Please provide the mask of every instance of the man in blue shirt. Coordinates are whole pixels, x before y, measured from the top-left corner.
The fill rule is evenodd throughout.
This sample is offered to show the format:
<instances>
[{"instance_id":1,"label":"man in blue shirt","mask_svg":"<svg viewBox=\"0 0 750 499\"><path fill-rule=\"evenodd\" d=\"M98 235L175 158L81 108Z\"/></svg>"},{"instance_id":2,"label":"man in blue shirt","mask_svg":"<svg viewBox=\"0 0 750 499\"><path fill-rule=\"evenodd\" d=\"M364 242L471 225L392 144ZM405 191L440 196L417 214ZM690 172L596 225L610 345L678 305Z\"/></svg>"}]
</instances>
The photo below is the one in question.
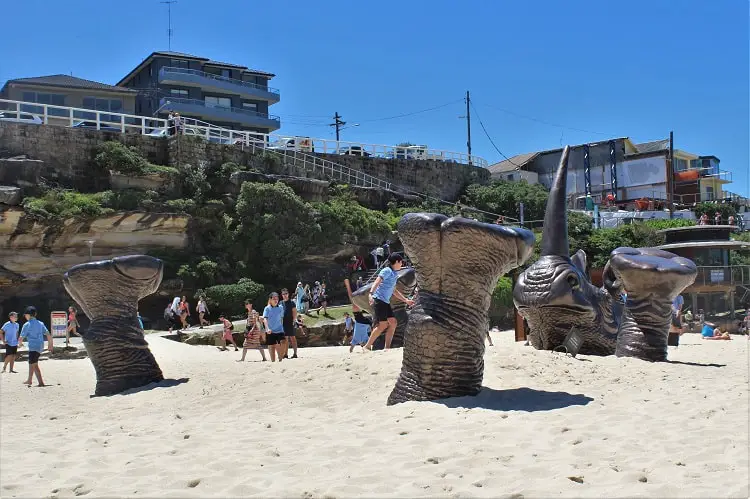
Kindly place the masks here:
<instances>
[{"instance_id":1,"label":"man in blue shirt","mask_svg":"<svg viewBox=\"0 0 750 499\"><path fill-rule=\"evenodd\" d=\"M370 290L369 301L373 308L373 323L376 324L364 349L371 350L374 342L382 332L386 329L385 349L389 349L397 326L397 322L390 304L391 297L395 295L397 299L413 307L414 301L407 298L396 288L398 272L403 267L403 257L397 253L392 253L387 259L388 264L379 273Z\"/></svg>"},{"instance_id":2,"label":"man in blue shirt","mask_svg":"<svg viewBox=\"0 0 750 499\"><path fill-rule=\"evenodd\" d=\"M17 353L18 341L19 325L17 322L17 313L12 311L9 315L9 320L4 324L0 330L5 347L5 357L2 372L6 373L6 367L10 364L10 373L18 373L14 369L14 364Z\"/></svg>"},{"instance_id":3,"label":"man in blue shirt","mask_svg":"<svg viewBox=\"0 0 750 499\"><path fill-rule=\"evenodd\" d=\"M45 386L38 363L40 355L43 350L45 335L48 342L48 349L51 355L53 348L53 340L51 335L45 324L36 318L37 312L34 306L28 306L25 312L25 318L27 322L22 326L20 339L21 341L28 340L29 357L29 373L28 378L25 384L31 387L33 375L35 374L38 382L38 386Z\"/></svg>"},{"instance_id":4,"label":"man in blue shirt","mask_svg":"<svg viewBox=\"0 0 750 499\"><path fill-rule=\"evenodd\" d=\"M284 308L279 302L279 294L273 291L269 296L268 303L263 312L263 320L266 331L266 341L272 362L276 362L277 353L279 362L283 360L284 347L286 342L283 323L284 312Z\"/></svg>"}]
</instances>

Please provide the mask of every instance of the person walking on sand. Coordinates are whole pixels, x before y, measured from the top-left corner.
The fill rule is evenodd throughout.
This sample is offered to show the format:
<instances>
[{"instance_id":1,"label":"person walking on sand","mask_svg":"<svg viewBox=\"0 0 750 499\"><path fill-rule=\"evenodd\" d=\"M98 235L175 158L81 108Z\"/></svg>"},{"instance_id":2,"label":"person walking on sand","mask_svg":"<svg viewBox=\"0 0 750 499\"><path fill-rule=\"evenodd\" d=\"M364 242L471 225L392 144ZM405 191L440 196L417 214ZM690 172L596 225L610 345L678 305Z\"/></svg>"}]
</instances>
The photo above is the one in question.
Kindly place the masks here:
<instances>
[{"instance_id":1,"label":"person walking on sand","mask_svg":"<svg viewBox=\"0 0 750 499\"><path fill-rule=\"evenodd\" d=\"M5 349L5 356L2 371L4 374L8 365L10 373L18 373L14 369L14 365L17 354L19 334L19 325L17 321L17 312L10 312L8 321L4 324L0 330L2 334L2 339Z\"/></svg>"},{"instance_id":2,"label":"person walking on sand","mask_svg":"<svg viewBox=\"0 0 750 499\"><path fill-rule=\"evenodd\" d=\"M344 313L345 324L345 336L343 342L343 346L352 338L354 330L354 321L348 312ZM353 306L353 311L355 311L355 306Z\"/></svg>"},{"instance_id":3,"label":"person walking on sand","mask_svg":"<svg viewBox=\"0 0 750 499\"><path fill-rule=\"evenodd\" d=\"M180 320L184 329L189 329L189 324L188 319L190 316L189 304L186 296L182 296L179 305L179 314Z\"/></svg>"},{"instance_id":4,"label":"person walking on sand","mask_svg":"<svg viewBox=\"0 0 750 499\"><path fill-rule=\"evenodd\" d=\"M305 290L303 286L302 282L298 282L295 292L294 299L295 297L295 305L298 313L305 313L305 296L306 298Z\"/></svg>"},{"instance_id":5,"label":"person walking on sand","mask_svg":"<svg viewBox=\"0 0 750 499\"><path fill-rule=\"evenodd\" d=\"M36 318L37 312L35 307L29 306L25 311L25 316L26 322L21 330L20 341L28 340L29 359L28 357L29 369L28 380L23 383L31 387L33 375L36 375L38 386L45 386L42 378L42 374L38 362L44 345L45 335L48 342L48 350L51 355L53 351L53 338L45 324Z\"/></svg>"},{"instance_id":6,"label":"person walking on sand","mask_svg":"<svg viewBox=\"0 0 750 499\"><path fill-rule=\"evenodd\" d=\"M239 350L234 340L233 335L233 331L234 327L232 322L222 315L218 318L222 324L223 329L222 336L222 345L219 350L226 351L227 349L226 345L228 341L230 343L234 346L236 352Z\"/></svg>"},{"instance_id":7,"label":"person walking on sand","mask_svg":"<svg viewBox=\"0 0 750 499\"><path fill-rule=\"evenodd\" d=\"M285 336L283 323L284 311L284 307L280 305L278 293L272 292L269 296L268 303L263 312L263 319L266 330L267 345L269 350L271 361L275 363L277 355L280 363L283 359Z\"/></svg>"},{"instance_id":8,"label":"person walking on sand","mask_svg":"<svg viewBox=\"0 0 750 499\"><path fill-rule=\"evenodd\" d=\"M199 315L199 328L201 329L205 326L210 324L207 318L209 314L209 310L204 296L201 296L197 304L196 309Z\"/></svg>"},{"instance_id":9,"label":"person walking on sand","mask_svg":"<svg viewBox=\"0 0 750 499\"><path fill-rule=\"evenodd\" d=\"M80 325L77 320L77 312L76 307L70 306L68 310L68 317L67 330L69 334L75 336L79 336L78 329Z\"/></svg>"},{"instance_id":10,"label":"person walking on sand","mask_svg":"<svg viewBox=\"0 0 750 499\"><path fill-rule=\"evenodd\" d=\"M389 349L397 326L397 322L390 304L391 297L394 295L409 306L413 306L414 301L404 296L396 287L398 277L397 272L403 267L403 257L397 253L392 253L387 260L387 264L378 274L370 289L369 301L373 308L373 322L375 326L364 349L372 350L372 345L382 332L386 329L385 349Z\"/></svg>"},{"instance_id":11,"label":"person walking on sand","mask_svg":"<svg viewBox=\"0 0 750 499\"><path fill-rule=\"evenodd\" d=\"M293 355L291 358L295 359L298 358L297 354L298 348L295 330L295 325L297 314L295 303L291 298L288 291L285 287L281 292L282 301L281 303L284 308L283 325L285 340L283 347L283 358L288 359L288 351L290 344L290 342L293 349Z\"/></svg>"},{"instance_id":12,"label":"person walking on sand","mask_svg":"<svg viewBox=\"0 0 750 499\"><path fill-rule=\"evenodd\" d=\"M261 333L259 321L259 315L257 311L251 309L247 319L245 337L243 344L243 350L241 359L237 362L244 362L248 350L257 350L260 352L263 362L267 361L262 343Z\"/></svg>"}]
</instances>

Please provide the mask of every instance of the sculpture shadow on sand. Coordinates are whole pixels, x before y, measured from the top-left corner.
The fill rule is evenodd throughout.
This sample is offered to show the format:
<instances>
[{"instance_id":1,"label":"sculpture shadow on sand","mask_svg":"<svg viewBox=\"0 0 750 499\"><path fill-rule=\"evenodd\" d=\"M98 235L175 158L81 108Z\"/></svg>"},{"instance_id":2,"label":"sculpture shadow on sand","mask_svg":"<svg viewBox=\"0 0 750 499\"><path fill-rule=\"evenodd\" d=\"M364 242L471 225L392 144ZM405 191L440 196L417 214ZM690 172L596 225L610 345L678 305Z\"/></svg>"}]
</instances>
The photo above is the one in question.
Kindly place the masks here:
<instances>
[{"instance_id":1,"label":"sculpture shadow on sand","mask_svg":"<svg viewBox=\"0 0 750 499\"><path fill-rule=\"evenodd\" d=\"M487 387L483 387L479 394L474 396L457 397L437 400L433 401L451 408L481 408L499 411L520 411L529 412L546 411L573 406L583 406L594 400L593 398L582 394L573 394L566 392L552 392L527 388L519 388L503 390L499 390Z\"/></svg>"},{"instance_id":2,"label":"sculpture shadow on sand","mask_svg":"<svg viewBox=\"0 0 750 499\"><path fill-rule=\"evenodd\" d=\"M153 382L143 386L130 389L114 394L104 396L110 396L119 395L121 396L134 394L159 388L168 388L189 382L190 378L185 378L173 379L169 378L158 382ZM101 397L96 395L91 395L90 398Z\"/></svg>"}]
</instances>

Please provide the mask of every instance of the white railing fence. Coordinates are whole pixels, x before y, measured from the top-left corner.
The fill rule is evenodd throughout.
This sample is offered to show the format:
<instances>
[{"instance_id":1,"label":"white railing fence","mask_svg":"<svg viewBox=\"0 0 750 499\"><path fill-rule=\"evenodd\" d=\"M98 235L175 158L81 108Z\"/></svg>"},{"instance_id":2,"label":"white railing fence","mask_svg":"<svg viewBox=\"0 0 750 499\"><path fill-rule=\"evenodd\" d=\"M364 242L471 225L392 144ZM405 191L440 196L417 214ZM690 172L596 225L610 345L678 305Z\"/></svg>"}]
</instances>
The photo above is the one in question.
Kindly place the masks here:
<instances>
[{"instance_id":1,"label":"white railing fence","mask_svg":"<svg viewBox=\"0 0 750 499\"><path fill-rule=\"evenodd\" d=\"M177 131L182 134L201 136L212 142L227 144L249 143L264 144L267 149L299 152L309 154L343 155L411 160L432 160L470 165L486 169L488 163L484 158L459 152L431 149L424 146L400 146L343 141L318 138L257 133L227 129L197 119L182 117ZM152 135L167 135L169 123L165 119L102 111L19 101L0 99L0 110L6 119L18 118L22 115L31 115L39 119L43 124L74 126L126 133L138 133Z\"/></svg>"},{"instance_id":2,"label":"white railing fence","mask_svg":"<svg viewBox=\"0 0 750 499\"><path fill-rule=\"evenodd\" d=\"M167 128L167 120L164 119L87 109L0 99L0 111L4 118L26 120L28 115L38 118L44 124L89 128L124 133L131 133L150 134L157 130Z\"/></svg>"}]
</instances>

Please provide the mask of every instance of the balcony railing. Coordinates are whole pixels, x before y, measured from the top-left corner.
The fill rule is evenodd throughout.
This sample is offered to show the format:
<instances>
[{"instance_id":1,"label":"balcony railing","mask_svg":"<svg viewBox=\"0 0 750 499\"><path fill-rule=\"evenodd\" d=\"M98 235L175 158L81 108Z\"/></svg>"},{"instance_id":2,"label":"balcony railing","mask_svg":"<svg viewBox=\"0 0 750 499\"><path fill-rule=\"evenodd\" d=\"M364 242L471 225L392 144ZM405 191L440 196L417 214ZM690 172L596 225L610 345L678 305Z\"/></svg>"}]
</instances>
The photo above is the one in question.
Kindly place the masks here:
<instances>
[{"instance_id":1,"label":"balcony railing","mask_svg":"<svg viewBox=\"0 0 750 499\"><path fill-rule=\"evenodd\" d=\"M750 266L699 266L697 276L693 286L745 286L750 285Z\"/></svg>"},{"instance_id":2,"label":"balcony railing","mask_svg":"<svg viewBox=\"0 0 750 499\"><path fill-rule=\"evenodd\" d=\"M171 96L162 98L163 103L162 105L170 103L176 103L192 105L208 108L217 109L235 113L276 121L281 120L278 116L262 113L241 108L230 107L208 104L205 101L201 100L182 98L176 98Z\"/></svg>"},{"instance_id":3,"label":"balcony railing","mask_svg":"<svg viewBox=\"0 0 750 499\"><path fill-rule=\"evenodd\" d=\"M264 85L253 83L222 76L191 69L172 67L164 67L160 70L166 74L171 73L186 74L190 74L242 86L275 94L279 94L280 93L278 89Z\"/></svg>"}]
</instances>

